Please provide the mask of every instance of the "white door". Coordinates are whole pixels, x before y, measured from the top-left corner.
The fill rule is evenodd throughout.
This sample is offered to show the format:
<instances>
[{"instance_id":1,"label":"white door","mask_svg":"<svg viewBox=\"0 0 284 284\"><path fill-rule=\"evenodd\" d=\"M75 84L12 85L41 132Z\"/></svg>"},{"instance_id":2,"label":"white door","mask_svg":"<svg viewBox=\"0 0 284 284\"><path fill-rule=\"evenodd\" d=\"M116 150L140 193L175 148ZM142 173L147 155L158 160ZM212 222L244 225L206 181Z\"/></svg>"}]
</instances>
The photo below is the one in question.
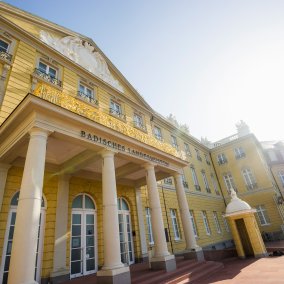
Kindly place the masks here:
<instances>
[{"instance_id":1,"label":"white door","mask_svg":"<svg viewBox=\"0 0 284 284\"><path fill-rule=\"evenodd\" d=\"M2 260L0 274L0 283L5 284L7 283L9 271L10 260L12 247L14 230L17 211L18 200L19 196L19 191L13 197L10 204L10 210L8 215L8 219L4 243L2 256ZM43 243L43 237L45 218L45 206L44 199L42 199L42 206L38 230L37 249L36 253L36 257L35 274L34 279L40 284L41 268L42 253Z\"/></svg>"},{"instance_id":2,"label":"white door","mask_svg":"<svg viewBox=\"0 0 284 284\"><path fill-rule=\"evenodd\" d=\"M96 215L94 203L89 196L84 194L76 197L73 202L72 207L72 217L71 240L71 278L77 277L94 273L97 271L97 261L96 238Z\"/></svg>"},{"instance_id":3,"label":"white door","mask_svg":"<svg viewBox=\"0 0 284 284\"><path fill-rule=\"evenodd\" d=\"M120 243L121 259L122 263L124 263L129 265L134 263L134 254L133 245L132 230L130 214L129 207L127 203L123 198L119 198L118 201L118 217L119 225Z\"/></svg>"}]
</instances>

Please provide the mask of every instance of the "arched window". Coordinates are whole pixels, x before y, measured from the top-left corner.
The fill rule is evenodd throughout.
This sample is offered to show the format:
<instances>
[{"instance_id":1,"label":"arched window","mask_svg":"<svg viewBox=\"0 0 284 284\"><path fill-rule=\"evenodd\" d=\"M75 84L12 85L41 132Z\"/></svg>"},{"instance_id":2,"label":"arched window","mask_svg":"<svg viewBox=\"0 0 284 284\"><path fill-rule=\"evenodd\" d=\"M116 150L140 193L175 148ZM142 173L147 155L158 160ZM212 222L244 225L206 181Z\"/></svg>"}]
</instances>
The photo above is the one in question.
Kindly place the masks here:
<instances>
[{"instance_id":1,"label":"arched window","mask_svg":"<svg viewBox=\"0 0 284 284\"><path fill-rule=\"evenodd\" d=\"M71 278L77 277L94 273L97 271L97 244L96 237L97 233L96 226L96 207L94 202L92 198L86 194L80 194L73 199L72 206L72 213L71 218L72 222L71 231L71 274Z\"/></svg>"},{"instance_id":2,"label":"arched window","mask_svg":"<svg viewBox=\"0 0 284 284\"><path fill-rule=\"evenodd\" d=\"M127 201L123 198L118 198L117 203L118 201L118 211L119 227L120 239L121 261L124 263L130 264L134 263L134 256L132 232L130 213L129 205L128 205Z\"/></svg>"},{"instance_id":3,"label":"arched window","mask_svg":"<svg viewBox=\"0 0 284 284\"><path fill-rule=\"evenodd\" d=\"M8 216L7 226L6 230L4 243L2 256L2 260L0 272L0 283L4 284L8 283L7 282L9 271L10 259L11 255L14 231L17 211L18 202L20 193L20 190L14 194L11 200L10 204L10 208ZM41 210L39 225L38 232L39 230L37 245L36 258L35 275L35 279L37 282L40 280L41 264L43 244L43 236L45 217L45 208L46 203L44 197L42 197Z\"/></svg>"}]
</instances>

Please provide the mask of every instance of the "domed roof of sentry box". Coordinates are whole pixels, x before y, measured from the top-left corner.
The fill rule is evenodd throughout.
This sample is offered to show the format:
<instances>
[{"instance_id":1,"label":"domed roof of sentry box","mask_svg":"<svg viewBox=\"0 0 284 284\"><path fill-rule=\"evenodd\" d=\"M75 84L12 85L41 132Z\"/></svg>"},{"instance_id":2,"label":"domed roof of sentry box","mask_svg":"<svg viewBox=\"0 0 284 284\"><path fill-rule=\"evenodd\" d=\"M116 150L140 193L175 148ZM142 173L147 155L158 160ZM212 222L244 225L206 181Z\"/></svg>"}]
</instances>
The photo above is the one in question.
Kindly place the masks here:
<instances>
[{"instance_id":1,"label":"domed roof of sentry box","mask_svg":"<svg viewBox=\"0 0 284 284\"><path fill-rule=\"evenodd\" d=\"M231 200L229 204L227 205L226 210L226 214L236 213L237 212L250 210L252 209L250 205L246 202L237 197L237 195L234 189L232 188L230 189L231 195Z\"/></svg>"}]
</instances>

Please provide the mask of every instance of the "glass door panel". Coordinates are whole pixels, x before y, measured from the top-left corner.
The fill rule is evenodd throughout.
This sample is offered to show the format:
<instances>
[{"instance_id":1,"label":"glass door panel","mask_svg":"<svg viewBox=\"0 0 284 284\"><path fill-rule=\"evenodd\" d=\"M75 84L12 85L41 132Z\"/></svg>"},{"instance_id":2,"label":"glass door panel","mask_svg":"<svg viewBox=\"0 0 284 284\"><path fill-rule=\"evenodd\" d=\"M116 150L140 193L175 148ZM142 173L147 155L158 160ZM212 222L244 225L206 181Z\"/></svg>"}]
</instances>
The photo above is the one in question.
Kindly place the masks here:
<instances>
[{"instance_id":1,"label":"glass door panel","mask_svg":"<svg viewBox=\"0 0 284 284\"><path fill-rule=\"evenodd\" d=\"M83 275L82 256L82 235L81 237L82 231L82 213L72 213L72 221L71 242L71 278Z\"/></svg>"},{"instance_id":2,"label":"glass door panel","mask_svg":"<svg viewBox=\"0 0 284 284\"><path fill-rule=\"evenodd\" d=\"M126 243L125 226L124 218L123 214L118 214L119 226L119 231L120 243L121 261L123 263L128 263L127 251L126 247L127 245Z\"/></svg>"},{"instance_id":3,"label":"glass door panel","mask_svg":"<svg viewBox=\"0 0 284 284\"><path fill-rule=\"evenodd\" d=\"M95 246L94 217L94 213L90 214L86 213L85 218L86 229L85 244L85 261L84 265L85 269L85 274L93 273L95 270L96 265L95 264Z\"/></svg>"}]
</instances>

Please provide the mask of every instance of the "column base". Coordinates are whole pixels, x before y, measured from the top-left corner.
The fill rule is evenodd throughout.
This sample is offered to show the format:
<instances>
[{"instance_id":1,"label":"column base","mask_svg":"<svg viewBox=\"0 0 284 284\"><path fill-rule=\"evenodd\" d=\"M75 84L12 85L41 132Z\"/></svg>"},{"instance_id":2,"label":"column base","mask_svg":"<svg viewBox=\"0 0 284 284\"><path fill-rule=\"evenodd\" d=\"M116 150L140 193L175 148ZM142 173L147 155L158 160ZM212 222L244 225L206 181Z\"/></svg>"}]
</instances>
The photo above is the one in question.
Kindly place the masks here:
<instances>
[{"instance_id":1,"label":"column base","mask_svg":"<svg viewBox=\"0 0 284 284\"><path fill-rule=\"evenodd\" d=\"M176 263L175 256L173 255L168 255L170 256L155 257L151 258L150 261L150 268L153 270L166 270L164 271L169 272L175 270L176 270Z\"/></svg>"},{"instance_id":2,"label":"column base","mask_svg":"<svg viewBox=\"0 0 284 284\"><path fill-rule=\"evenodd\" d=\"M267 252L262 252L264 253L256 254L254 256L255 258L259 258L268 257L269 256Z\"/></svg>"},{"instance_id":3,"label":"column base","mask_svg":"<svg viewBox=\"0 0 284 284\"><path fill-rule=\"evenodd\" d=\"M131 284L131 280L129 266L115 269L103 270L99 270L97 273L97 283L100 284Z\"/></svg>"},{"instance_id":4,"label":"column base","mask_svg":"<svg viewBox=\"0 0 284 284\"><path fill-rule=\"evenodd\" d=\"M201 248L197 248L195 249L187 250L183 253L184 259L193 259L199 261L197 262L201 262L205 260L203 250Z\"/></svg>"},{"instance_id":5,"label":"column base","mask_svg":"<svg viewBox=\"0 0 284 284\"><path fill-rule=\"evenodd\" d=\"M53 271L50 276L50 282L53 284L55 284L70 280L70 270L66 268L61 268L56 271Z\"/></svg>"}]
</instances>

